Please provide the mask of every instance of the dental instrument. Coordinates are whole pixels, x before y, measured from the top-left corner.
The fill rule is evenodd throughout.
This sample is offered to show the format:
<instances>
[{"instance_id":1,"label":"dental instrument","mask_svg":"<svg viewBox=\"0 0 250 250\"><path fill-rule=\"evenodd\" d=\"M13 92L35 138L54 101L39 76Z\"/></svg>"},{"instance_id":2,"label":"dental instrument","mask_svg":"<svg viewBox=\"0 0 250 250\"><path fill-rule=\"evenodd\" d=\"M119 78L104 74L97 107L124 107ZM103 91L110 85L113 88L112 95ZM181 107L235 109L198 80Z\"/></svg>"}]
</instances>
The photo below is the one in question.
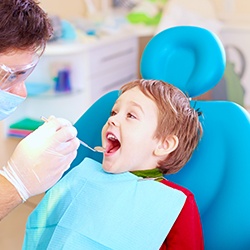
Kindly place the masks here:
<instances>
[{"instance_id":1,"label":"dental instrument","mask_svg":"<svg viewBox=\"0 0 250 250\"><path fill-rule=\"evenodd\" d=\"M104 153L106 150L106 149L100 146L97 146L93 148L91 147L87 144L78 138L78 139L80 143L80 144L93 151L94 152ZM46 117L42 116L40 117L44 122L48 122L48 119Z\"/></svg>"}]
</instances>

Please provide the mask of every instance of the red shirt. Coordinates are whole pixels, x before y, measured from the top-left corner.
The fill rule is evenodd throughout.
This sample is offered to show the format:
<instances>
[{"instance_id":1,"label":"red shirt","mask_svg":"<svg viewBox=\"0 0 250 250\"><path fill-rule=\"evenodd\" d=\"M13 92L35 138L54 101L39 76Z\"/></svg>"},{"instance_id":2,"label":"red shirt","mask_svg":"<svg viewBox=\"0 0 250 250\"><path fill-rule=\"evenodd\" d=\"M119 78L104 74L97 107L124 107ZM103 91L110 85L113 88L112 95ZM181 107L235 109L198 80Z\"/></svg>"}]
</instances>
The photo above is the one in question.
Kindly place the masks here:
<instances>
[{"instance_id":1,"label":"red shirt","mask_svg":"<svg viewBox=\"0 0 250 250\"><path fill-rule=\"evenodd\" d=\"M188 190L176 184L164 179L165 180L161 181L161 182L168 186L183 192L187 197L184 205L181 211L169 233L160 249L161 250L204 250L204 244L202 228L200 217L197 205L195 201L194 195Z\"/></svg>"}]
</instances>

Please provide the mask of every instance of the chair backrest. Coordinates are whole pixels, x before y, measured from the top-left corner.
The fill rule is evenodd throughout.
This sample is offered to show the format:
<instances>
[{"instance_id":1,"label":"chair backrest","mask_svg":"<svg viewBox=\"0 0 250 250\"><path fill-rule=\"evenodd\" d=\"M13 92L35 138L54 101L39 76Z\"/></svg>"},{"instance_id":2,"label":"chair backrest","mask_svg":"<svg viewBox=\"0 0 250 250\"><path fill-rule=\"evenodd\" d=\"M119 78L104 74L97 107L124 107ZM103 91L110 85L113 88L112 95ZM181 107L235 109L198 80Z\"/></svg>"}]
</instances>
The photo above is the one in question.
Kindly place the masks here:
<instances>
[{"instance_id":1,"label":"chair backrest","mask_svg":"<svg viewBox=\"0 0 250 250\"><path fill-rule=\"evenodd\" d=\"M250 239L249 235L250 229L250 197L248 193L250 189L250 119L248 113L240 106L232 102L222 101L190 101L194 108L202 112L201 121L203 125L204 133L202 139L192 157L185 167L176 174L167 176L167 178L189 189L194 193L200 212L204 233L206 249L250 249ZM143 53L141 61L141 74L144 79L159 79L173 84L178 87L190 97L195 97L207 91L217 84L223 75L225 64L225 55L223 47L219 39L213 34L205 29L189 26L178 26L161 32L150 40ZM101 129L107 118L114 103L118 96L118 91L113 91L103 96L79 119L75 125L78 130L78 136L92 146L101 145ZM84 157L88 156L101 162L102 156L80 146L78 154L71 167L78 165Z\"/></svg>"}]
</instances>

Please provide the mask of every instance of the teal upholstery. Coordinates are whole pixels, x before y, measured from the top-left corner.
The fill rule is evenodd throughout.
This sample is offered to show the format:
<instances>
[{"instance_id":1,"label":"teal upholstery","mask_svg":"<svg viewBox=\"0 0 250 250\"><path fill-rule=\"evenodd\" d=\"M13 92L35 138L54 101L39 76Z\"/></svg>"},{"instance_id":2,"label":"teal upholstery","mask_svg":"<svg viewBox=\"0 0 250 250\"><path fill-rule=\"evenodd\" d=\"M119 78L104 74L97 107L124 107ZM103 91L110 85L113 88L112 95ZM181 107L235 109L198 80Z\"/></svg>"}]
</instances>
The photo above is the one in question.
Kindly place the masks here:
<instances>
[{"instance_id":1,"label":"teal upholstery","mask_svg":"<svg viewBox=\"0 0 250 250\"><path fill-rule=\"evenodd\" d=\"M203 226L206 250L217 250L222 249L233 250L237 249L241 250L250 249L250 240L249 236L250 228L250 218L249 214L250 208L250 197L249 193L250 187L250 151L250 118L248 113L239 105L233 102L221 101L197 101L194 108L199 108L202 112L204 117L203 120L204 135L197 149L194 153L191 159L182 170L175 175L168 176L167 178L176 183L186 187L194 193L200 212Z\"/></svg>"},{"instance_id":2,"label":"teal upholstery","mask_svg":"<svg viewBox=\"0 0 250 250\"><path fill-rule=\"evenodd\" d=\"M199 96L212 88L218 83L221 78L225 68L225 52L219 39L209 31L201 28L190 26L180 26L168 29L160 33L153 37L144 50L142 55L140 68L143 78L148 79L156 79L165 81L173 84L191 97Z\"/></svg>"},{"instance_id":3,"label":"teal upholstery","mask_svg":"<svg viewBox=\"0 0 250 250\"><path fill-rule=\"evenodd\" d=\"M203 125L204 134L193 156L183 169L174 175L166 176L170 180L187 188L194 193L199 209L203 226L206 250L226 249L241 250L250 249L250 218L249 214L250 208L250 128L250 119L248 113L240 106L235 103L226 101L194 101L190 103L194 108L202 112L201 121ZM141 71L143 78L164 80L177 86L190 97L198 96L216 85L222 77L225 66L225 54L222 44L214 34L202 28L187 26L179 26L161 32L150 41L144 50L141 61ZM79 132L78 137L92 146L101 145L101 129L109 115L112 106L118 96L118 91L113 91L103 96L79 119L75 125ZM78 154L71 167L78 165L84 157L88 156L101 162L102 154L94 153L80 146Z\"/></svg>"}]
</instances>

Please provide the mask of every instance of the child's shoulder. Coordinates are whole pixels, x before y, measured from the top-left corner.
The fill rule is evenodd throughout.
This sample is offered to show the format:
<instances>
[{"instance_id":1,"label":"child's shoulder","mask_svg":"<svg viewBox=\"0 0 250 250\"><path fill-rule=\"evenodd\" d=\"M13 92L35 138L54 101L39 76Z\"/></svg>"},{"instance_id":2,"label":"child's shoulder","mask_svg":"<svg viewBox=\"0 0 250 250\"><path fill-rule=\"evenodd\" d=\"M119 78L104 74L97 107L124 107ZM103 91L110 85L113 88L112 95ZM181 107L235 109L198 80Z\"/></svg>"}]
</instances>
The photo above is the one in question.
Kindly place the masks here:
<instances>
[{"instance_id":1,"label":"child's shoulder","mask_svg":"<svg viewBox=\"0 0 250 250\"><path fill-rule=\"evenodd\" d=\"M187 197L192 196L194 196L192 192L186 188L183 187L177 184L166 179L164 179L160 182L170 187L178 190L184 193Z\"/></svg>"}]
</instances>

